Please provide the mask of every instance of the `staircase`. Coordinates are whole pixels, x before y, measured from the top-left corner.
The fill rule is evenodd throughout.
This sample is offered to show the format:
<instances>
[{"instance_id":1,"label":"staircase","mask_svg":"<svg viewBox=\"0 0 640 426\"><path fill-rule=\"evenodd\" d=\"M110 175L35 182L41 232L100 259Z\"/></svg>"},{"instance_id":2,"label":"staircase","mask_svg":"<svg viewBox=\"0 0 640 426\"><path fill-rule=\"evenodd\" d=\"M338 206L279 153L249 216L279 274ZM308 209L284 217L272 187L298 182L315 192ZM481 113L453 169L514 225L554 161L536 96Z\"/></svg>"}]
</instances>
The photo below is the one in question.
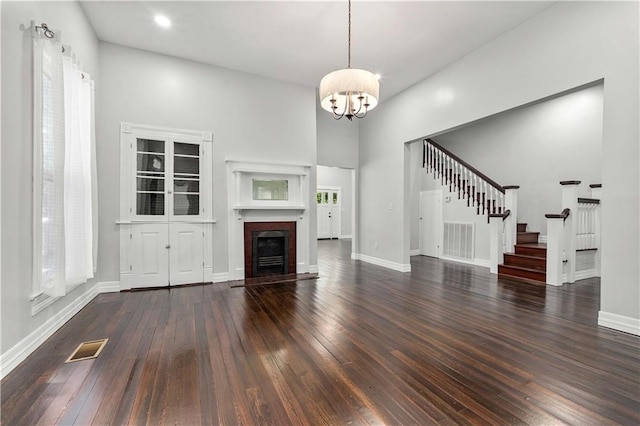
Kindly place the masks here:
<instances>
[{"instance_id":1,"label":"staircase","mask_svg":"<svg viewBox=\"0 0 640 426\"><path fill-rule=\"evenodd\" d=\"M528 232L526 223L517 223L517 238L515 248L515 253L504 253L504 264L498 265L498 278L516 278L537 284L546 285L546 244L538 243L539 232Z\"/></svg>"},{"instance_id":2,"label":"staircase","mask_svg":"<svg viewBox=\"0 0 640 426\"><path fill-rule=\"evenodd\" d=\"M505 189L510 187L503 187L454 154L430 139L424 139L423 144L423 167L434 174L436 178L441 180L442 185L449 186L450 192L457 192L458 198L467 200L467 206L475 207L477 215L486 215L488 223L491 214L502 214L505 210Z\"/></svg>"}]
</instances>

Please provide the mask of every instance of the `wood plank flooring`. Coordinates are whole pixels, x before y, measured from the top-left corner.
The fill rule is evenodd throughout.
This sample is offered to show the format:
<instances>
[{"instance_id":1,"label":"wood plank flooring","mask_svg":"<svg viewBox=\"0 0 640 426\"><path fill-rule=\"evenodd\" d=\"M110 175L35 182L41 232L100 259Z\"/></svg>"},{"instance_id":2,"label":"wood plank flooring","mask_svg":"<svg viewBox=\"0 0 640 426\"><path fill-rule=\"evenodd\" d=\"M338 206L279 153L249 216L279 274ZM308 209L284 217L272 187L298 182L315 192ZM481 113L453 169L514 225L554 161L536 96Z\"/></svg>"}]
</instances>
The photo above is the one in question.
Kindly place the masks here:
<instances>
[{"instance_id":1,"label":"wood plank flooring","mask_svg":"<svg viewBox=\"0 0 640 426\"><path fill-rule=\"evenodd\" d=\"M595 325L599 306L599 280L592 279L556 288L528 285L496 278L485 269L418 256L412 258L412 273L403 274L349 259L349 242L319 241L320 279L242 288L222 284L100 295L2 381L2 423L8 425L26 424L226 424L230 425L341 424L640 424L640 338ZM63 364L79 342L109 337L109 341L98 359Z\"/></svg>"}]
</instances>

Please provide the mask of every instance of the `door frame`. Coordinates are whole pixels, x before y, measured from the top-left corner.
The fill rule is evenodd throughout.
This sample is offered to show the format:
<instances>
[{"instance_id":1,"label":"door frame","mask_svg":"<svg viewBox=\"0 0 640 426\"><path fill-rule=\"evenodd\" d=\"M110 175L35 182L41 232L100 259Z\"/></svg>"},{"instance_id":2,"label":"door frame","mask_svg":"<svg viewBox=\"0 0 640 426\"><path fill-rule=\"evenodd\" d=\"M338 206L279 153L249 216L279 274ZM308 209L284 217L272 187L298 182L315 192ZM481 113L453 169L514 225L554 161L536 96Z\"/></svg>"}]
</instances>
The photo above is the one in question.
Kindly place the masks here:
<instances>
[{"instance_id":1,"label":"door frame","mask_svg":"<svg viewBox=\"0 0 640 426\"><path fill-rule=\"evenodd\" d=\"M316 193L320 191L338 192L339 207L340 209L339 213L338 228L337 239L343 239L342 230L342 187L334 186L329 186L323 185L321 186L317 186ZM333 220L331 222L331 227L329 233L330 236L329 239L333 239L332 233L333 224ZM332 202L332 198L330 196L329 202L329 206L333 206ZM332 215L332 220L336 216Z\"/></svg>"},{"instance_id":2,"label":"door frame","mask_svg":"<svg viewBox=\"0 0 640 426\"><path fill-rule=\"evenodd\" d=\"M437 210L437 214L435 218L437 233L437 258L442 258L443 234L442 230L443 226L443 190L441 189L434 190L420 191L419 208L419 247L420 255L425 255L425 246L423 238L425 222L424 218L424 205L427 195L436 195L440 202L440 209Z\"/></svg>"}]
</instances>

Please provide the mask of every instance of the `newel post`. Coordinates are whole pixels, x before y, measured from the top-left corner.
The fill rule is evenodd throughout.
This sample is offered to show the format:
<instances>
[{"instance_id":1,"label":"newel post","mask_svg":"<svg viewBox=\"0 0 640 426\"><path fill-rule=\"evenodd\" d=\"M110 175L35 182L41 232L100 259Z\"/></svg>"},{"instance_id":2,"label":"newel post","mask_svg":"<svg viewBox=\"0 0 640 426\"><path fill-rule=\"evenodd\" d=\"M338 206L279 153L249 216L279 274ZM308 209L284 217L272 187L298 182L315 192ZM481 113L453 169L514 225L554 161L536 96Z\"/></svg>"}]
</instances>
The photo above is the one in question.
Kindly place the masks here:
<instances>
[{"instance_id":1,"label":"newel post","mask_svg":"<svg viewBox=\"0 0 640 426\"><path fill-rule=\"evenodd\" d=\"M561 181L562 189L562 209L569 209L570 213L565 222L564 227L564 254L567 262L566 273L566 282L571 283L575 283L576 259L576 239L577 225L576 216L578 204L578 187L581 182L577 181Z\"/></svg>"},{"instance_id":2,"label":"newel post","mask_svg":"<svg viewBox=\"0 0 640 426\"><path fill-rule=\"evenodd\" d=\"M510 210L510 215L505 220L505 225L504 229L505 235L505 241L504 250L508 252L515 252L515 246L517 239L517 225L518 209L517 211L518 200L517 195L519 186L515 185L503 186L505 190L505 211Z\"/></svg>"},{"instance_id":3,"label":"newel post","mask_svg":"<svg viewBox=\"0 0 640 426\"><path fill-rule=\"evenodd\" d=\"M503 263L503 246L504 242L503 229L504 224L503 222L503 214L491 214L489 218L490 222L490 272L494 274L498 274L498 265Z\"/></svg>"},{"instance_id":4,"label":"newel post","mask_svg":"<svg viewBox=\"0 0 640 426\"><path fill-rule=\"evenodd\" d=\"M557 286L562 285L563 281L562 277L563 271L563 259L562 254L564 238L564 219L562 215L546 214L547 222L547 249L546 272L546 280L547 284Z\"/></svg>"}]
</instances>

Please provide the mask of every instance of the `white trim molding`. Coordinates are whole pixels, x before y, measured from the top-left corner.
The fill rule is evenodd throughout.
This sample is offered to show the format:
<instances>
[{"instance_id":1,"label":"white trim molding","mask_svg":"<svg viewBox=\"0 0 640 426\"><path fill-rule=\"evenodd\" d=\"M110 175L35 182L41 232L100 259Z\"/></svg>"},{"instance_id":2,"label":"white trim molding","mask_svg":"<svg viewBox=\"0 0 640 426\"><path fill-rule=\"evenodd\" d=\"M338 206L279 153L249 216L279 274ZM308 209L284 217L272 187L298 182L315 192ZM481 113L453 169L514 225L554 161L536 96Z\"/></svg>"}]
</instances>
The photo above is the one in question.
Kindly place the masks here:
<instances>
[{"instance_id":1,"label":"white trim molding","mask_svg":"<svg viewBox=\"0 0 640 426\"><path fill-rule=\"evenodd\" d=\"M587 269L589 270L576 271L575 277L576 281L590 278L599 277L601 276L600 271L601 270L595 269Z\"/></svg>"},{"instance_id":2,"label":"white trim molding","mask_svg":"<svg viewBox=\"0 0 640 426\"><path fill-rule=\"evenodd\" d=\"M415 250L410 250L410 256L413 256L420 255L420 249L413 249Z\"/></svg>"},{"instance_id":3,"label":"white trim molding","mask_svg":"<svg viewBox=\"0 0 640 426\"><path fill-rule=\"evenodd\" d=\"M115 281L111 282L100 282L93 286L87 291L78 297L72 302L4 353L0 355L0 378L3 378L16 367L69 320L97 296L98 294L112 292L119 292L120 288L119 282Z\"/></svg>"},{"instance_id":4,"label":"white trim molding","mask_svg":"<svg viewBox=\"0 0 640 426\"><path fill-rule=\"evenodd\" d=\"M598 318L598 325L620 331L640 336L640 319L624 316L603 311L599 311Z\"/></svg>"},{"instance_id":5,"label":"white trim molding","mask_svg":"<svg viewBox=\"0 0 640 426\"><path fill-rule=\"evenodd\" d=\"M441 256L440 259L443 260L466 264L470 265L483 267L490 268L491 266L491 260L475 258L472 260L452 257L446 256Z\"/></svg>"},{"instance_id":6,"label":"white trim molding","mask_svg":"<svg viewBox=\"0 0 640 426\"><path fill-rule=\"evenodd\" d=\"M352 259L362 261L393 270L400 272L411 272L411 264L403 264L395 262L390 261L383 259L357 253L352 253L351 256Z\"/></svg>"},{"instance_id":7,"label":"white trim molding","mask_svg":"<svg viewBox=\"0 0 640 426\"><path fill-rule=\"evenodd\" d=\"M318 265L309 265L308 270L309 273L317 273L319 272Z\"/></svg>"},{"instance_id":8,"label":"white trim molding","mask_svg":"<svg viewBox=\"0 0 640 426\"><path fill-rule=\"evenodd\" d=\"M223 272L221 273L213 273L212 276L212 281L213 283L217 283L229 281L229 276L228 272Z\"/></svg>"}]
</instances>

